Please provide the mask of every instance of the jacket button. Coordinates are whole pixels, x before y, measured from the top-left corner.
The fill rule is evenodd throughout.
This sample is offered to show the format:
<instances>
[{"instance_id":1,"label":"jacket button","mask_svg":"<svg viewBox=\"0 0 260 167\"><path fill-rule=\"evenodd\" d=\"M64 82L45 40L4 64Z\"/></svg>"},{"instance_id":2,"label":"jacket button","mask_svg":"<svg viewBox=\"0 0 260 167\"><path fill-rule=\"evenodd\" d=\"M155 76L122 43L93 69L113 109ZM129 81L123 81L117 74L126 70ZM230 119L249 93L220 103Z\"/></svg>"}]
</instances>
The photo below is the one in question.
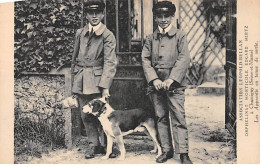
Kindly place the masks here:
<instances>
[{"instance_id":1,"label":"jacket button","mask_svg":"<svg viewBox=\"0 0 260 167\"><path fill-rule=\"evenodd\" d=\"M161 47L164 47L164 45L161 45Z\"/></svg>"},{"instance_id":2,"label":"jacket button","mask_svg":"<svg viewBox=\"0 0 260 167\"><path fill-rule=\"evenodd\" d=\"M159 58L162 58L164 56L159 56Z\"/></svg>"}]
</instances>

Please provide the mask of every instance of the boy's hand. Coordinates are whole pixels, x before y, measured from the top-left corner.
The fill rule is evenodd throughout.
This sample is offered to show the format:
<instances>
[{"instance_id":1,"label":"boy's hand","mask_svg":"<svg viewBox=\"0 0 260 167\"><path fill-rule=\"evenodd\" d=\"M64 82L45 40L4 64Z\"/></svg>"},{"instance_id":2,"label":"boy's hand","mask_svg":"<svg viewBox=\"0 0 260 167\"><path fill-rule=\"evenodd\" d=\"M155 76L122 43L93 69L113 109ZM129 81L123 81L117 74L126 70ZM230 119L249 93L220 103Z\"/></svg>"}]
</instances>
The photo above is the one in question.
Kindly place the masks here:
<instances>
[{"instance_id":1,"label":"boy's hand","mask_svg":"<svg viewBox=\"0 0 260 167\"><path fill-rule=\"evenodd\" d=\"M153 82L153 84L155 88L157 91L163 88L162 84L163 82L159 79L155 79Z\"/></svg>"},{"instance_id":2,"label":"boy's hand","mask_svg":"<svg viewBox=\"0 0 260 167\"><path fill-rule=\"evenodd\" d=\"M169 79L165 80L162 84L163 89L165 90L169 90L170 87L173 82L173 80L172 79Z\"/></svg>"},{"instance_id":3,"label":"boy's hand","mask_svg":"<svg viewBox=\"0 0 260 167\"><path fill-rule=\"evenodd\" d=\"M109 90L110 89L104 88L102 91L102 98L109 98L110 97Z\"/></svg>"}]
</instances>

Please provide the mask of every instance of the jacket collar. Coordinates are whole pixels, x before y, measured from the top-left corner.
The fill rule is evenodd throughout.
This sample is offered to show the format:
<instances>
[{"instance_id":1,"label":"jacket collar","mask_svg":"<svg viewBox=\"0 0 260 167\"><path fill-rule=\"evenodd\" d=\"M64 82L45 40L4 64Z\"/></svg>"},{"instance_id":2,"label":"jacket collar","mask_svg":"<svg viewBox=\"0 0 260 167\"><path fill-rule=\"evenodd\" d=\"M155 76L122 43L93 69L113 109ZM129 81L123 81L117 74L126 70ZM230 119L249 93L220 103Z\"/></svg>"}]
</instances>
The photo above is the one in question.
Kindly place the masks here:
<instances>
[{"instance_id":1,"label":"jacket collar","mask_svg":"<svg viewBox=\"0 0 260 167\"><path fill-rule=\"evenodd\" d=\"M89 23L88 22L89 30L90 32L92 28L94 31L95 32L99 29L102 24L102 23L101 21L98 25L94 26L93 26Z\"/></svg>"},{"instance_id":2,"label":"jacket collar","mask_svg":"<svg viewBox=\"0 0 260 167\"><path fill-rule=\"evenodd\" d=\"M171 24L166 28L164 29L166 34L167 33L168 33L171 28L172 28L172 24ZM163 27L162 29L159 25L158 28L161 34L163 32Z\"/></svg>"},{"instance_id":3,"label":"jacket collar","mask_svg":"<svg viewBox=\"0 0 260 167\"><path fill-rule=\"evenodd\" d=\"M106 28L106 25L102 24L104 23L99 23L101 24L99 27L94 33L98 36L102 35ZM86 35L89 31L89 27L88 23L85 27L84 25L83 35L86 36Z\"/></svg>"},{"instance_id":4,"label":"jacket collar","mask_svg":"<svg viewBox=\"0 0 260 167\"><path fill-rule=\"evenodd\" d=\"M172 26L170 30L169 30L167 34L169 34L167 35L171 37L174 36L176 34L177 30L177 28L173 26ZM160 32L158 28L154 31L153 36L155 39L158 39L158 34L160 34Z\"/></svg>"}]
</instances>

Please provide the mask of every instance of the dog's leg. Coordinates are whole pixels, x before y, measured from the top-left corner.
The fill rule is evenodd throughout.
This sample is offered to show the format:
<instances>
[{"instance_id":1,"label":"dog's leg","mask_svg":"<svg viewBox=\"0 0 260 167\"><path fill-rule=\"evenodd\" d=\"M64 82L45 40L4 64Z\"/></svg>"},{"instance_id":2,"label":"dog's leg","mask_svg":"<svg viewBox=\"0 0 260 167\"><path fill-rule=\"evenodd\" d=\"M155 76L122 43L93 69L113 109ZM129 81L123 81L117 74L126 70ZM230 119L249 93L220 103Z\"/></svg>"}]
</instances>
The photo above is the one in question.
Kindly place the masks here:
<instances>
[{"instance_id":1,"label":"dog's leg","mask_svg":"<svg viewBox=\"0 0 260 167\"><path fill-rule=\"evenodd\" d=\"M130 130L126 132L122 132L122 136L125 136L134 132L134 130Z\"/></svg>"},{"instance_id":2,"label":"dog's leg","mask_svg":"<svg viewBox=\"0 0 260 167\"><path fill-rule=\"evenodd\" d=\"M124 160L125 159L125 155L126 153L124 144L123 139L123 135L118 135L120 136L116 136L117 143L120 151L120 158L119 156L118 160Z\"/></svg>"},{"instance_id":3,"label":"dog's leg","mask_svg":"<svg viewBox=\"0 0 260 167\"><path fill-rule=\"evenodd\" d=\"M122 132L122 135L125 136L134 132L144 132L146 129L143 127L139 126L137 127L133 130L130 130L126 132Z\"/></svg>"},{"instance_id":4,"label":"dog's leg","mask_svg":"<svg viewBox=\"0 0 260 167\"><path fill-rule=\"evenodd\" d=\"M106 133L107 137L107 147L106 154L103 158L102 156L102 159L108 159L111 153L112 153L113 141L113 137L109 135Z\"/></svg>"},{"instance_id":5,"label":"dog's leg","mask_svg":"<svg viewBox=\"0 0 260 167\"><path fill-rule=\"evenodd\" d=\"M158 153L156 157L156 158L160 156L162 154L162 150L158 140L157 137L157 132L154 125L154 121L150 121L148 122L143 124L146 128L152 138L152 139L154 143L154 149L149 152L154 153L157 151L158 148Z\"/></svg>"},{"instance_id":6,"label":"dog's leg","mask_svg":"<svg viewBox=\"0 0 260 167\"><path fill-rule=\"evenodd\" d=\"M154 149L149 152L151 153L157 153L158 149L157 145L153 138L152 138L154 145ZM151 136L147 130L147 128L144 132L147 136Z\"/></svg>"}]
</instances>

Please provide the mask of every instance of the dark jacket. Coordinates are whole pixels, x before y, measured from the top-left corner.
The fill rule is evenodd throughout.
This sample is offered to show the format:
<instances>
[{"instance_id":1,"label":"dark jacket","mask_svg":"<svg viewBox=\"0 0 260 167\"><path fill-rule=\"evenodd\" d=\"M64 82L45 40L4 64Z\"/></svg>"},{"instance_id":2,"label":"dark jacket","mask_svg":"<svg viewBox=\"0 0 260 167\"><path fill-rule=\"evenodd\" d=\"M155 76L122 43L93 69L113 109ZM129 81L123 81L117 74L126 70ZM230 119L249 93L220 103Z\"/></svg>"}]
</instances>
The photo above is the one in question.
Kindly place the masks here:
<instances>
[{"instance_id":1,"label":"dark jacket","mask_svg":"<svg viewBox=\"0 0 260 167\"><path fill-rule=\"evenodd\" d=\"M101 93L99 88L110 88L111 85L116 72L117 58L115 53L116 43L115 37L111 31L107 29L105 25L101 23L101 27L91 36L89 36L89 32L88 25L78 30L76 34L76 41L74 51L76 57L74 62L75 67L73 66L72 70L74 71L75 75L72 90L72 92L82 94L88 94Z\"/></svg>"},{"instance_id":2,"label":"dark jacket","mask_svg":"<svg viewBox=\"0 0 260 167\"><path fill-rule=\"evenodd\" d=\"M162 36L158 29L151 35L147 36L145 44L142 51L142 62L145 76L148 82L149 83L155 79L159 78L163 81L169 78L177 82L182 86L186 86L186 73L189 66L190 60L190 56L188 48L188 44L184 33L173 26L168 33Z\"/></svg>"}]
</instances>

